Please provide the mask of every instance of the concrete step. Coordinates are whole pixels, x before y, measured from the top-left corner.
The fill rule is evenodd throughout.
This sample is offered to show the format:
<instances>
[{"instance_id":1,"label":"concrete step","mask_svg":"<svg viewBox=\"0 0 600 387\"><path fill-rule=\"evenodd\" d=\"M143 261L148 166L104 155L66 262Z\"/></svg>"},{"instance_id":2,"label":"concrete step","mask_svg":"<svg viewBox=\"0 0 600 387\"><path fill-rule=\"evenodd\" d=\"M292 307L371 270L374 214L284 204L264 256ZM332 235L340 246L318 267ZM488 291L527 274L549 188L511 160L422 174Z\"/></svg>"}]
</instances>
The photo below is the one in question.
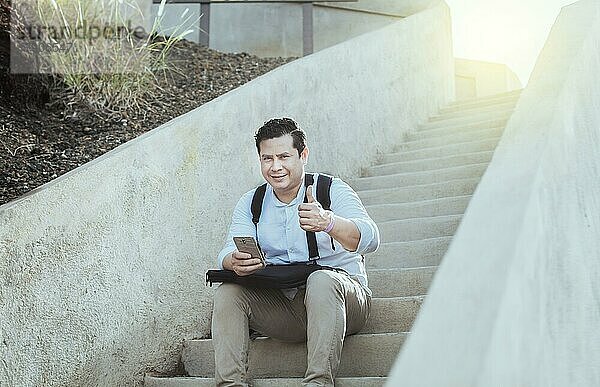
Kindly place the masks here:
<instances>
[{"instance_id":1,"label":"concrete step","mask_svg":"<svg viewBox=\"0 0 600 387\"><path fill-rule=\"evenodd\" d=\"M399 242L441 237L454 235L463 215L448 215L446 216L430 217L407 219L383 222L378 225L382 241L389 242Z\"/></svg>"},{"instance_id":2,"label":"concrete step","mask_svg":"<svg viewBox=\"0 0 600 387\"><path fill-rule=\"evenodd\" d=\"M391 333L396 332L409 331L418 310L415 310L415 301L420 305L421 300L415 300L415 297L422 297L425 293L413 294L392 294L395 290L399 291L403 289L396 286L385 285L377 281L380 276L375 274L373 283L370 287L374 294L387 294L383 297L374 297L372 300L372 309L369 323L360 333ZM405 279L411 275L416 277L417 273L408 273L401 277ZM411 290L405 290L406 293L416 292ZM206 306L212 309L212 302ZM390 316L394 316L392 320L387 319ZM390 274L386 274L387 279ZM398 280L402 279L399 276Z\"/></svg>"},{"instance_id":3,"label":"concrete step","mask_svg":"<svg viewBox=\"0 0 600 387\"><path fill-rule=\"evenodd\" d=\"M472 195L481 178L471 178L469 179L460 179L429 184L391 188L357 191L358 195L365 206L380 204L392 204L412 202L428 200L449 197Z\"/></svg>"},{"instance_id":4,"label":"concrete step","mask_svg":"<svg viewBox=\"0 0 600 387\"><path fill-rule=\"evenodd\" d=\"M492 109L499 105L510 104L515 107L518 102L520 96L509 96L490 101L476 102L456 104L452 105L448 105L438 110L439 115L452 113L461 111L464 112L475 111L479 110Z\"/></svg>"},{"instance_id":5,"label":"concrete step","mask_svg":"<svg viewBox=\"0 0 600 387\"><path fill-rule=\"evenodd\" d=\"M423 302L425 296L420 296L376 298L372 299L371 313L367 322L361 333L380 333L409 332L412 326Z\"/></svg>"},{"instance_id":6,"label":"concrete step","mask_svg":"<svg viewBox=\"0 0 600 387\"><path fill-rule=\"evenodd\" d=\"M408 161L414 161L439 157L443 157L485 151L494 151L501 137L489 138L491 139L479 140L455 144L451 144L430 148L411 151L402 151L394 153L389 153L381 155L379 160L381 164Z\"/></svg>"},{"instance_id":7,"label":"concrete step","mask_svg":"<svg viewBox=\"0 0 600 387\"><path fill-rule=\"evenodd\" d=\"M426 295L438 266L429 266L427 267L405 268L381 269L368 269L368 276L369 286L373 293L373 297L402 297Z\"/></svg>"},{"instance_id":8,"label":"concrete step","mask_svg":"<svg viewBox=\"0 0 600 387\"><path fill-rule=\"evenodd\" d=\"M379 377L386 376L391 368L408 333L359 334L346 337L337 377ZM300 377L304 375L307 366L306 355L307 351L306 343L286 343L267 338L258 338L250 341L249 354L249 375L254 378L277 378ZM190 376L210 377L214 376L214 353L213 344L211 339L185 341L182 356L185 369Z\"/></svg>"},{"instance_id":9,"label":"concrete step","mask_svg":"<svg viewBox=\"0 0 600 387\"><path fill-rule=\"evenodd\" d=\"M159 377L146 375L144 379L144 387L215 387L215 382L214 378L191 377ZM357 377L353 378L335 378L335 387L380 387L384 386L387 378L383 377ZM301 387L302 378L283 378L261 379L255 379L251 382L253 387Z\"/></svg>"},{"instance_id":10,"label":"concrete step","mask_svg":"<svg viewBox=\"0 0 600 387\"><path fill-rule=\"evenodd\" d=\"M445 237L433 238L412 241L400 242L386 242L382 243L376 252L366 255L366 264L368 274L371 270L380 269L405 268L413 268L439 265L448 248L452 238L450 235Z\"/></svg>"},{"instance_id":11,"label":"concrete step","mask_svg":"<svg viewBox=\"0 0 600 387\"><path fill-rule=\"evenodd\" d=\"M433 122L447 119L459 117L463 117L469 115L475 115L494 112L495 111L503 111L514 110L517 100L512 100L491 104L464 109L460 109L440 111L438 115L433 116L429 118L428 122Z\"/></svg>"},{"instance_id":12,"label":"concrete step","mask_svg":"<svg viewBox=\"0 0 600 387\"><path fill-rule=\"evenodd\" d=\"M481 112L493 110L501 106L501 109L510 107L515 108L520 98L512 97L506 97L494 101L488 102L470 103L458 105L449 105L439 109L437 116L462 112L465 113L477 112Z\"/></svg>"},{"instance_id":13,"label":"concrete step","mask_svg":"<svg viewBox=\"0 0 600 387\"><path fill-rule=\"evenodd\" d=\"M458 215L464 213L471 198L470 195L461 196L427 200L417 202L388 204L381 204L366 206L367 211L373 220L377 223L393 220L449 215Z\"/></svg>"},{"instance_id":14,"label":"concrete step","mask_svg":"<svg viewBox=\"0 0 600 387\"><path fill-rule=\"evenodd\" d=\"M364 169L365 176L377 176L394 174L436 170L452 167L464 166L473 164L488 163L491 161L494 151L483 151L426 159L381 164Z\"/></svg>"},{"instance_id":15,"label":"concrete step","mask_svg":"<svg viewBox=\"0 0 600 387\"><path fill-rule=\"evenodd\" d=\"M405 134L404 141L411 141L442 136L486 129L501 128L505 128L509 117L503 117L489 120L485 120L474 122L469 124L451 125L440 127L428 128L425 126L415 131Z\"/></svg>"},{"instance_id":16,"label":"concrete step","mask_svg":"<svg viewBox=\"0 0 600 387\"><path fill-rule=\"evenodd\" d=\"M395 152L404 151L411 151L430 148L439 147L452 144L456 144L481 140L487 140L500 137L504 131L504 127L498 127L496 128L492 128L482 129L464 132L459 132L427 138L415 140L410 140L397 145Z\"/></svg>"},{"instance_id":17,"label":"concrete step","mask_svg":"<svg viewBox=\"0 0 600 387\"><path fill-rule=\"evenodd\" d=\"M424 296L429 285L427 281L430 268L421 268L417 270L395 269L384 273L381 269L368 272L369 286L373 293L372 311L369 323L361 333L381 333L409 331L422 300L417 298ZM389 283L383 281L391 278L393 282ZM206 306L212 310L212 303ZM418 286L409 288L409 284ZM388 308L395 312L387 312ZM392 315L393 321L388 319Z\"/></svg>"},{"instance_id":18,"label":"concrete step","mask_svg":"<svg viewBox=\"0 0 600 387\"><path fill-rule=\"evenodd\" d=\"M513 114L513 108L509 109L479 113L470 114L466 113L460 116L430 121L423 123L421 127L428 129L439 128L457 125L466 125L478 122L499 119L507 119Z\"/></svg>"},{"instance_id":19,"label":"concrete step","mask_svg":"<svg viewBox=\"0 0 600 387\"><path fill-rule=\"evenodd\" d=\"M522 90L521 89L511 91L483 97L480 97L451 102L445 107L448 109L459 107L465 108L466 107L471 107L477 105L490 104L494 104L500 101L504 101L508 99L514 99L519 100Z\"/></svg>"},{"instance_id":20,"label":"concrete step","mask_svg":"<svg viewBox=\"0 0 600 387\"><path fill-rule=\"evenodd\" d=\"M375 297L372 299L371 314L367 323L360 333L384 333L405 332L409 331L412 325L424 298L424 294L400 296L394 295L387 297ZM381 283L376 280L382 275L374 274L374 281L371 290L375 293L391 294L394 288L392 285L391 289L380 288ZM418 273L412 272L397 278L397 281L403 279L407 280L409 276L416 276ZM385 277L387 278L391 277L389 273ZM396 270L394 273L399 274Z\"/></svg>"},{"instance_id":21,"label":"concrete step","mask_svg":"<svg viewBox=\"0 0 600 387\"><path fill-rule=\"evenodd\" d=\"M365 177L350 181L350 185L359 191L363 191L399 187L412 186L437 183L460 179L468 179L475 178L480 179L487 169L489 162L457 166L440 169L415 172L399 173L368 177Z\"/></svg>"}]
</instances>

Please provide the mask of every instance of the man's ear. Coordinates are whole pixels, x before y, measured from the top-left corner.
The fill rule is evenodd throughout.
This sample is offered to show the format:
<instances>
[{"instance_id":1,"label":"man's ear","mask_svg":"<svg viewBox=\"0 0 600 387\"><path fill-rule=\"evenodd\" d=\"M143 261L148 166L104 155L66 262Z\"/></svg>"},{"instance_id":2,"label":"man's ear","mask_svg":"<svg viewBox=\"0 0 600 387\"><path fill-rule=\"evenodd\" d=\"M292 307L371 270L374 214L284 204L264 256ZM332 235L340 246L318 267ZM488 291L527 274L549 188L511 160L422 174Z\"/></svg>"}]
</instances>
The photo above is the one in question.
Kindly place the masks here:
<instances>
[{"instance_id":1,"label":"man's ear","mask_svg":"<svg viewBox=\"0 0 600 387\"><path fill-rule=\"evenodd\" d=\"M309 151L308 147L305 147L301 153L300 152L300 157L302 160L304 165L306 165L308 161Z\"/></svg>"}]
</instances>

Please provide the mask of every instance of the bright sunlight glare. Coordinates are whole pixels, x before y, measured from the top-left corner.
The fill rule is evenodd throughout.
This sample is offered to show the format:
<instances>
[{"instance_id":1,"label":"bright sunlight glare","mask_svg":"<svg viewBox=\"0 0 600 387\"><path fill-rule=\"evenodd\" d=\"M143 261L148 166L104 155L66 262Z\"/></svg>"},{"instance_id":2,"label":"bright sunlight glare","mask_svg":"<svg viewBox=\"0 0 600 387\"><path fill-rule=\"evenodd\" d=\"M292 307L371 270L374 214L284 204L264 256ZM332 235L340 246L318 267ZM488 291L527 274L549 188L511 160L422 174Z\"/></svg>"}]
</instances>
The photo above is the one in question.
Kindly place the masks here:
<instances>
[{"instance_id":1,"label":"bright sunlight glare","mask_svg":"<svg viewBox=\"0 0 600 387\"><path fill-rule=\"evenodd\" d=\"M573 3L575 0L445 0L451 9L453 29L454 56L458 58L472 59L505 64L517 74L524 87L527 83L538 56L550 32L552 26L562 7Z\"/></svg>"}]
</instances>

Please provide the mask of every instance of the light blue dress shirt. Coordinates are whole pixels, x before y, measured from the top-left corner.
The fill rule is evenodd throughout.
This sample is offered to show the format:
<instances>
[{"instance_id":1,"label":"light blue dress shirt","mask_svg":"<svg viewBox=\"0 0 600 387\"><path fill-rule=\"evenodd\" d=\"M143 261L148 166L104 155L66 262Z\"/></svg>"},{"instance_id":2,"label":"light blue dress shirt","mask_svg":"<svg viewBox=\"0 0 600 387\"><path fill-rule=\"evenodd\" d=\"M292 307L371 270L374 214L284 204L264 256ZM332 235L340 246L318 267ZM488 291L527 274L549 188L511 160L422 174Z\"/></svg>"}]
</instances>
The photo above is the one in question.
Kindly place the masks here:
<instances>
[{"instance_id":1,"label":"light blue dress shirt","mask_svg":"<svg viewBox=\"0 0 600 387\"><path fill-rule=\"evenodd\" d=\"M331 237L324 232L315 232L320 257L316 262L322 265L341 268L357 279L366 287L368 286L363 254L373 252L379 247L380 239L378 227L367 213L359 197L350 186L338 178L334 178L330 188L331 210L334 214L352 221L360 230L360 240L356 251L346 251L341 244L334 240L335 249L332 249ZM267 186L258 228L258 241L268 264L283 264L295 262L307 262L309 256L305 230L300 227L298 210L298 206L303 203L305 193L304 178L301 187L295 199L289 205L278 200L269 184ZM224 257L236 249L232 237L252 236L256 237L256 229L252 221L251 203L256 188L242 195L235 208L225 246L218 255L218 264L221 269ZM313 194L316 199L317 185L317 173L314 177Z\"/></svg>"}]
</instances>

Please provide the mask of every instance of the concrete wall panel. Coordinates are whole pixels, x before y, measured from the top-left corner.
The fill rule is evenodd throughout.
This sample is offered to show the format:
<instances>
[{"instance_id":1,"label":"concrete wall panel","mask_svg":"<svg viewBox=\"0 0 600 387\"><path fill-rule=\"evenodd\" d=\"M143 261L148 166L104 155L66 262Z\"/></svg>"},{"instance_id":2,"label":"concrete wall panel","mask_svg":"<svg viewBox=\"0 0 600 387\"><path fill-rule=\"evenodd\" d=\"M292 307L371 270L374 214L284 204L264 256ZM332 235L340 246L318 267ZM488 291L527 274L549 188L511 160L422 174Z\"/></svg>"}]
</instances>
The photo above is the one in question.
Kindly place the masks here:
<instances>
[{"instance_id":1,"label":"concrete wall panel","mask_svg":"<svg viewBox=\"0 0 600 387\"><path fill-rule=\"evenodd\" d=\"M296 56L302 56L302 6L298 4L213 4L211 8L211 14L210 47L223 52L247 52L263 57L281 56L285 57Z\"/></svg>"},{"instance_id":2,"label":"concrete wall panel","mask_svg":"<svg viewBox=\"0 0 600 387\"><path fill-rule=\"evenodd\" d=\"M263 57L284 56L282 57L302 56L302 6L298 4L212 4L210 16L210 47L223 52L247 52ZM364 33L372 31L398 21L398 17L387 16L355 11L314 6L314 46L315 52ZM166 6L165 15L163 24L166 35L186 18L191 15L191 21L177 29L182 32L190 28L193 32L185 38L198 43L200 32L196 21L200 15L200 5L175 4ZM331 3L346 6L354 3ZM155 16L159 6L155 5L153 11ZM189 9L184 19L180 17ZM363 5L364 9L374 8Z\"/></svg>"},{"instance_id":3,"label":"concrete wall panel","mask_svg":"<svg viewBox=\"0 0 600 387\"><path fill-rule=\"evenodd\" d=\"M376 159L378 152L389 151L407 132L454 96L454 65L451 42L449 9L442 3L409 18L280 67L168 123L51 182L20 199L0 208L0 386L140 386L144 371L176 372L183 340L208 336L212 290L204 285L204 272L215 265L216 256L223 243L231 212L240 195L262 181L252 133L265 119L291 115L307 130L311 152L308 169L327 171L345 178L358 175L360 169Z\"/></svg>"},{"instance_id":4,"label":"concrete wall panel","mask_svg":"<svg viewBox=\"0 0 600 387\"><path fill-rule=\"evenodd\" d=\"M344 7L378 12L395 14L401 16L409 16L423 10L436 3L436 0L359 0L354 2L321 2L322 4L337 5L341 5Z\"/></svg>"},{"instance_id":5,"label":"concrete wall panel","mask_svg":"<svg viewBox=\"0 0 600 387\"><path fill-rule=\"evenodd\" d=\"M488 169L478 187L430 289L430 293L394 368L388 385L461 387L468 386L588 387L600 385L600 238L600 131L600 84L596 81L600 66L600 3L592 0L583 0L563 8L540 55L528 86L523 92Z\"/></svg>"},{"instance_id":6,"label":"concrete wall panel","mask_svg":"<svg viewBox=\"0 0 600 387\"><path fill-rule=\"evenodd\" d=\"M487 96L518 89L522 89L522 85L516 74L507 66L503 64L457 58L455 63L456 75L456 101Z\"/></svg>"}]
</instances>

